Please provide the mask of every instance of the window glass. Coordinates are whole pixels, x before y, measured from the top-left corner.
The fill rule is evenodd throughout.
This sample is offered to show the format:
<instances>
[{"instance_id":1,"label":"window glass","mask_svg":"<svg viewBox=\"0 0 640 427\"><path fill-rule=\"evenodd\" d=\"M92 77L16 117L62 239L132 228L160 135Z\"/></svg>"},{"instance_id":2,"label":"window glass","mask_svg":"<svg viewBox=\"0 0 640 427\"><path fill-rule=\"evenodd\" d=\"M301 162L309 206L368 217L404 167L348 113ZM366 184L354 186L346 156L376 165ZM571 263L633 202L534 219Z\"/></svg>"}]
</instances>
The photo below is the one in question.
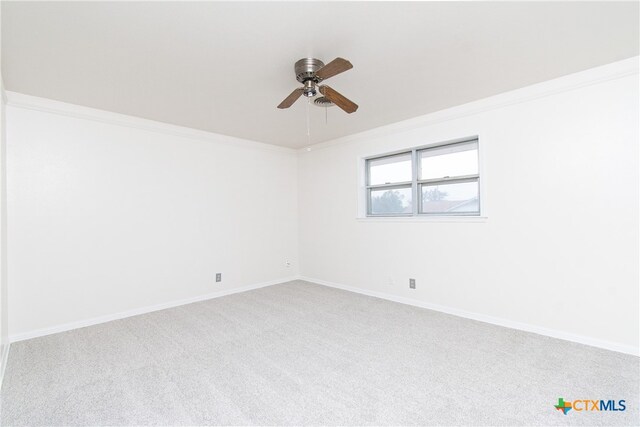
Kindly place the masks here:
<instances>
[{"instance_id":1,"label":"window glass","mask_svg":"<svg viewBox=\"0 0 640 427\"><path fill-rule=\"evenodd\" d=\"M423 180L440 179L448 177L474 175L478 175L478 153L477 142L465 143L455 144L423 150L419 152L420 161L419 180Z\"/></svg>"},{"instance_id":2,"label":"window glass","mask_svg":"<svg viewBox=\"0 0 640 427\"><path fill-rule=\"evenodd\" d=\"M472 182L454 183L440 183L433 185L421 184L421 190L422 200L421 213L431 214L435 213L448 214L475 213L479 213L479 188L477 180Z\"/></svg>"},{"instance_id":3,"label":"window glass","mask_svg":"<svg viewBox=\"0 0 640 427\"><path fill-rule=\"evenodd\" d=\"M369 185L389 184L403 182L408 182L412 180L412 171L411 152L403 154L372 159L368 161Z\"/></svg>"},{"instance_id":4,"label":"window glass","mask_svg":"<svg viewBox=\"0 0 640 427\"><path fill-rule=\"evenodd\" d=\"M411 187L387 189L389 188L378 189L370 189L370 214L377 215L388 214L392 215L407 214L412 214L412 191Z\"/></svg>"}]
</instances>

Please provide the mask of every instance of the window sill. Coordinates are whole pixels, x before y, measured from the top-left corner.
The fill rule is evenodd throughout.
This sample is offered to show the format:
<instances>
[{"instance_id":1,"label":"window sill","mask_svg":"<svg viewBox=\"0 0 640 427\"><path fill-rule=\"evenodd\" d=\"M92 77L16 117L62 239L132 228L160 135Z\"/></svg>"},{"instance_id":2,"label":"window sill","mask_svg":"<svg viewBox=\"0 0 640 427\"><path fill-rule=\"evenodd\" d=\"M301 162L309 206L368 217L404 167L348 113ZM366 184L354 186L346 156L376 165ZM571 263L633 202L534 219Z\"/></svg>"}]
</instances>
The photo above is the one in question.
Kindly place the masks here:
<instances>
[{"instance_id":1,"label":"window sill","mask_svg":"<svg viewBox=\"0 0 640 427\"><path fill-rule=\"evenodd\" d=\"M358 217L355 219L359 222L415 222L438 223L444 222L467 223L483 223L488 221L488 216L397 216L395 217Z\"/></svg>"}]
</instances>

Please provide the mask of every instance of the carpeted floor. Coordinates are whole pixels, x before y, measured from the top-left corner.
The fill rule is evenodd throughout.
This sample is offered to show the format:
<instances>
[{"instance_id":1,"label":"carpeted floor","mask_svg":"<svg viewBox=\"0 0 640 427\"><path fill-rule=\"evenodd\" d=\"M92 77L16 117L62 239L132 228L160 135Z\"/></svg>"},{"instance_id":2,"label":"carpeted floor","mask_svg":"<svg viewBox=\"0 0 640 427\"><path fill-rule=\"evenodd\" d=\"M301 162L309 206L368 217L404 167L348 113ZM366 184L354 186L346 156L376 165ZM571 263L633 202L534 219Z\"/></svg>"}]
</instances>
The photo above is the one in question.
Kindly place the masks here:
<instances>
[{"instance_id":1,"label":"carpeted floor","mask_svg":"<svg viewBox=\"0 0 640 427\"><path fill-rule=\"evenodd\" d=\"M2 425L356 425L640 425L639 358L474 321L300 281L296 281L13 344L1 393ZM625 412L570 412L566 415L554 408L559 399L626 399Z\"/></svg>"}]
</instances>

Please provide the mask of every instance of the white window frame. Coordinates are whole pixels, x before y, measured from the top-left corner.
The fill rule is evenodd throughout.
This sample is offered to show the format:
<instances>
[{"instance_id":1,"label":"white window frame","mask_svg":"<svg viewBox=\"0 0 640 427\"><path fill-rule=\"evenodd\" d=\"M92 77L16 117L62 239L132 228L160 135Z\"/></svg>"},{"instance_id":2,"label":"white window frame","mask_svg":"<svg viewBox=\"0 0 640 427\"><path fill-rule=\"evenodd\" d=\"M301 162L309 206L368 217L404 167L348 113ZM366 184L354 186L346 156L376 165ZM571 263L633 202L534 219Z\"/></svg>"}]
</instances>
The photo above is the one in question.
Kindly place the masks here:
<instances>
[{"instance_id":1,"label":"white window frame","mask_svg":"<svg viewBox=\"0 0 640 427\"><path fill-rule=\"evenodd\" d=\"M379 219L384 220L405 219L458 219L462 220L485 219L485 210L483 180L482 154L480 140L478 136L459 139L415 147L383 154L368 156L361 159L363 171L361 183L364 183L362 195L364 196L364 211L357 216L362 219ZM473 175L457 176L442 178L422 180L418 179L421 152L448 146L469 143L477 143L478 159L478 173ZM454 212L426 213L422 212L422 194L421 189L423 185L463 183L464 182L478 182L478 212ZM370 171L369 162L373 160L407 154L411 154L412 181L387 184L370 185L369 175ZM412 188L412 213L382 214L371 214L371 191L386 188Z\"/></svg>"}]
</instances>

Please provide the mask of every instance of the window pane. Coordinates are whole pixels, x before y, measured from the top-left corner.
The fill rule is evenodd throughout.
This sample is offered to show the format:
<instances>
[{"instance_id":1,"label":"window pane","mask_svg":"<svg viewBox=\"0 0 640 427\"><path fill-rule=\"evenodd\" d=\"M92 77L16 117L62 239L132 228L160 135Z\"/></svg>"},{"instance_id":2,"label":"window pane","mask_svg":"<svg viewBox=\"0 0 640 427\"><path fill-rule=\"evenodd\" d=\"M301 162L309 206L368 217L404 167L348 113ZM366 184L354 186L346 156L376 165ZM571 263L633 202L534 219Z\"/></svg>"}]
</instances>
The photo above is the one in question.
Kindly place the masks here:
<instances>
[{"instance_id":1,"label":"window pane","mask_svg":"<svg viewBox=\"0 0 640 427\"><path fill-rule=\"evenodd\" d=\"M424 184L421 186L422 198L422 213L479 213L479 187L477 181L469 182L445 184L429 185Z\"/></svg>"},{"instance_id":2,"label":"window pane","mask_svg":"<svg viewBox=\"0 0 640 427\"><path fill-rule=\"evenodd\" d=\"M472 142L456 144L420 151L420 164L419 179L421 180L478 174L478 152L477 141Z\"/></svg>"},{"instance_id":3,"label":"window pane","mask_svg":"<svg viewBox=\"0 0 640 427\"><path fill-rule=\"evenodd\" d=\"M372 189L370 192L370 214L412 214L412 191L410 186L406 188L384 189Z\"/></svg>"},{"instance_id":4,"label":"window pane","mask_svg":"<svg viewBox=\"0 0 640 427\"><path fill-rule=\"evenodd\" d=\"M369 176L369 185L390 184L390 183L407 182L412 180L412 176L411 153L404 154L368 160Z\"/></svg>"}]
</instances>

